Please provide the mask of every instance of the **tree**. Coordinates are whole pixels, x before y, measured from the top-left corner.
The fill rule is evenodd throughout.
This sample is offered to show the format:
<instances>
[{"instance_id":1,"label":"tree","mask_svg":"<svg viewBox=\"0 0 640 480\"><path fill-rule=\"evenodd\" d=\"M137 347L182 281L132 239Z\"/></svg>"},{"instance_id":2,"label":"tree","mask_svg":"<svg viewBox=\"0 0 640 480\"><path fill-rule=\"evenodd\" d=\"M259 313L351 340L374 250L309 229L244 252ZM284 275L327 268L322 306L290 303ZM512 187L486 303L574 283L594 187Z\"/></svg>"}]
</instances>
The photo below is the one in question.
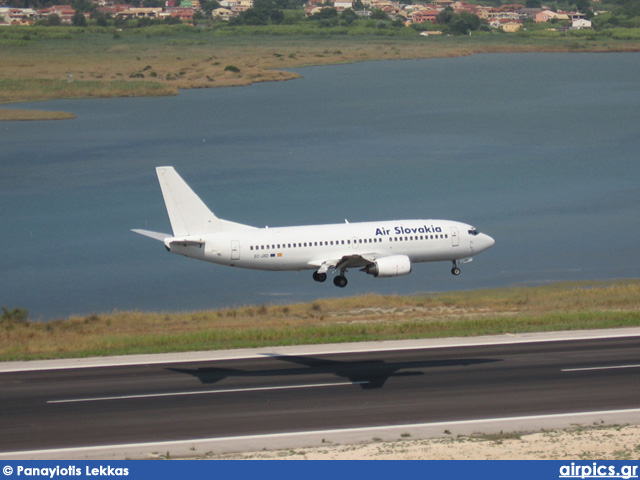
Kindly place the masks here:
<instances>
[{"instance_id":1,"label":"tree","mask_svg":"<svg viewBox=\"0 0 640 480\"><path fill-rule=\"evenodd\" d=\"M310 17L313 20L326 20L333 19L338 17L338 13L336 9L332 7L324 7L318 12Z\"/></svg>"},{"instance_id":2,"label":"tree","mask_svg":"<svg viewBox=\"0 0 640 480\"><path fill-rule=\"evenodd\" d=\"M351 9L345 9L340 16L340 19L344 21L347 25L351 25L358 17L356 13Z\"/></svg>"},{"instance_id":3,"label":"tree","mask_svg":"<svg viewBox=\"0 0 640 480\"><path fill-rule=\"evenodd\" d=\"M371 19L384 20L388 20L389 18L388 14L381 9L379 8L375 8L371 13L370 17Z\"/></svg>"},{"instance_id":4,"label":"tree","mask_svg":"<svg viewBox=\"0 0 640 480\"><path fill-rule=\"evenodd\" d=\"M576 8L579 12L586 13L591 10L590 9L590 4L589 0L577 0L576 3Z\"/></svg>"},{"instance_id":5,"label":"tree","mask_svg":"<svg viewBox=\"0 0 640 480\"><path fill-rule=\"evenodd\" d=\"M97 7L96 4L91 2L87 0L73 0L71 3L72 8L77 12L95 12Z\"/></svg>"},{"instance_id":6,"label":"tree","mask_svg":"<svg viewBox=\"0 0 640 480\"><path fill-rule=\"evenodd\" d=\"M86 27L87 23L85 15L81 12L80 11L76 11L72 18L72 25L78 27Z\"/></svg>"},{"instance_id":7,"label":"tree","mask_svg":"<svg viewBox=\"0 0 640 480\"><path fill-rule=\"evenodd\" d=\"M220 8L220 4L217 1L213 0L203 0L200 5L203 13L204 13L206 17L210 18L211 16L211 12L215 9Z\"/></svg>"},{"instance_id":8,"label":"tree","mask_svg":"<svg viewBox=\"0 0 640 480\"><path fill-rule=\"evenodd\" d=\"M456 14L449 6L446 9L440 12L436 18L438 23L445 25L450 32L455 35L465 35L472 31L479 30L482 24L482 22L479 17L469 12L463 11Z\"/></svg>"},{"instance_id":9,"label":"tree","mask_svg":"<svg viewBox=\"0 0 640 480\"><path fill-rule=\"evenodd\" d=\"M49 15L46 18L46 25L49 26L60 26L62 23L60 16L54 13Z\"/></svg>"},{"instance_id":10,"label":"tree","mask_svg":"<svg viewBox=\"0 0 640 480\"><path fill-rule=\"evenodd\" d=\"M96 23L97 26L102 27L106 27L108 24L108 20L112 19L111 15L107 14L100 13L98 14L92 14L92 19L94 19Z\"/></svg>"},{"instance_id":11,"label":"tree","mask_svg":"<svg viewBox=\"0 0 640 480\"><path fill-rule=\"evenodd\" d=\"M9 324L26 324L28 321L28 310L19 308L15 308L11 310L2 305L2 315L0 318L0 323Z\"/></svg>"},{"instance_id":12,"label":"tree","mask_svg":"<svg viewBox=\"0 0 640 480\"><path fill-rule=\"evenodd\" d=\"M251 8L243 12L237 17L230 21L230 25L259 25L280 24L284 21L284 16L283 12L275 7L275 0L255 0L253 8Z\"/></svg>"},{"instance_id":13,"label":"tree","mask_svg":"<svg viewBox=\"0 0 640 480\"><path fill-rule=\"evenodd\" d=\"M526 4L526 8L541 8L541 0L527 0L525 6Z\"/></svg>"},{"instance_id":14,"label":"tree","mask_svg":"<svg viewBox=\"0 0 640 480\"><path fill-rule=\"evenodd\" d=\"M446 25L450 22L452 18L455 13L452 7L448 6L446 8L438 13L436 17L436 20L438 24Z\"/></svg>"}]
</instances>

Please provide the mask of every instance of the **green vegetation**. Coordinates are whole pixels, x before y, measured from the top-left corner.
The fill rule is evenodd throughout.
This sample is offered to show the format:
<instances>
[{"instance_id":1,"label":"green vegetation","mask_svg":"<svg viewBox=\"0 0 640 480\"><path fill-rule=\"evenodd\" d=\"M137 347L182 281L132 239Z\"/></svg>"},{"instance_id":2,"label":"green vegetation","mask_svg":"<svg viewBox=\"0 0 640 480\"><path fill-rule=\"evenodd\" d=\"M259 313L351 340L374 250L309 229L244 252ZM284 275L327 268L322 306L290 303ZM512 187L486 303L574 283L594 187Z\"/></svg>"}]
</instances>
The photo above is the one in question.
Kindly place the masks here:
<instances>
[{"instance_id":1,"label":"green vegetation","mask_svg":"<svg viewBox=\"0 0 640 480\"><path fill-rule=\"evenodd\" d=\"M0 325L0 360L77 357L257 347L285 345L459 336L598 328L640 326L640 279L616 282L584 282L532 288L515 288L432 294L406 297L371 295L341 299L319 300L309 304L283 305L267 305L209 311L168 314L161 313L117 312L41 323L28 320L24 310L3 308L4 313Z\"/></svg>"},{"instance_id":2,"label":"green vegetation","mask_svg":"<svg viewBox=\"0 0 640 480\"><path fill-rule=\"evenodd\" d=\"M295 73L282 70L306 66L373 60L423 58L468 55L476 53L545 51L640 51L640 29L612 28L599 33L592 31L558 32L533 28L529 31L508 35L495 32L476 32L471 36L433 37L423 38L412 28L381 27L383 20L369 19L326 28L317 23L283 25L222 25L203 30L186 25L159 25L119 31L108 27L8 27L0 30L0 53L3 67L0 71L0 104L55 98L176 94L178 88L191 88L245 85L262 81L285 80L298 77ZM453 28L469 29L465 22L457 22L451 17ZM225 71L225 66L235 66L240 72Z\"/></svg>"},{"instance_id":3,"label":"green vegetation","mask_svg":"<svg viewBox=\"0 0 640 480\"><path fill-rule=\"evenodd\" d=\"M289 69L307 66L379 60L445 57L500 52L603 52L640 50L640 0L613 0L597 3L603 13L593 17L594 30L566 31L566 23L538 24L528 22L523 30L510 34L489 29L485 22L466 12L457 13L447 10L440 13L438 26L428 22L405 27L402 20L394 20L381 10L372 11L369 19L349 10L339 13L332 6L306 18L301 0L257 0L252 8L230 22L210 20L210 11L219 5L213 0L202 1L203 12L196 15L192 23L177 23L175 18L168 20L111 18L94 12L87 24L81 14L74 19L74 26L61 26L59 18L52 16L34 26L0 28L0 104L66 98L173 95L181 88L203 88L246 85L258 82L287 80L299 77ZM0 120L48 119L73 118L72 113L23 111L14 109L0 109ZM574 7L593 13L588 0L559 0L547 6L569 10ZM74 0L72 6L81 11L92 12L96 5L85 0ZM438 30L451 35L421 37L423 30ZM160 0L132 1L145 6L162 6ZM49 3L45 0L34 0L30 5L36 8ZM481 4L501 5L503 0L477 1ZM18 0L15 6L25 6L27 0ZM356 9L365 8L356 1Z\"/></svg>"}]
</instances>

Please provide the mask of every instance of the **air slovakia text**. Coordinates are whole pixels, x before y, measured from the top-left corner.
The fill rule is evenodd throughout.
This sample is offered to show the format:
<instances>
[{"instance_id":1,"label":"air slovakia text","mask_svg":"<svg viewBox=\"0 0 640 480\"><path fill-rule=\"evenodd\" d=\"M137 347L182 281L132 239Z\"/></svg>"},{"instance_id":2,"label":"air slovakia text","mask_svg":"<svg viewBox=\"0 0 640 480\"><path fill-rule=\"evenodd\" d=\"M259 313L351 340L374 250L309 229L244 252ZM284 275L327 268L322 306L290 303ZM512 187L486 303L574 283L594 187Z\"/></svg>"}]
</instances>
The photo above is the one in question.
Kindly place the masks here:
<instances>
[{"instance_id":1,"label":"air slovakia text","mask_svg":"<svg viewBox=\"0 0 640 480\"><path fill-rule=\"evenodd\" d=\"M375 236L398 235L418 234L441 233L443 229L439 226L433 226L421 225L423 226L415 227L396 226L392 229L384 228L376 228Z\"/></svg>"}]
</instances>

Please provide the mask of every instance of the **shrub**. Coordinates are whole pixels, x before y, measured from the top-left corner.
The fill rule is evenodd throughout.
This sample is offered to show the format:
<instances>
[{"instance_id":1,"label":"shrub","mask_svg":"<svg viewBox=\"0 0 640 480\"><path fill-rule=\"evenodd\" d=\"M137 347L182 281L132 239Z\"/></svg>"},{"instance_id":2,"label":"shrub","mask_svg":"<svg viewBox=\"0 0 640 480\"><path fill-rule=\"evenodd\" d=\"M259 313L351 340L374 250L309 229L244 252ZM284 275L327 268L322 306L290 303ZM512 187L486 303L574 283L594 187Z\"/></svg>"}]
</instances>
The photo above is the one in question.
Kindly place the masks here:
<instances>
[{"instance_id":1,"label":"shrub","mask_svg":"<svg viewBox=\"0 0 640 480\"><path fill-rule=\"evenodd\" d=\"M15 308L11 310L7 309L5 306L2 306L2 315L0 318L0 323L5 324L13 324L11 325L20 324L26 324L28 321L28 310L19 308Z\"/></svg>"}]
</instances>

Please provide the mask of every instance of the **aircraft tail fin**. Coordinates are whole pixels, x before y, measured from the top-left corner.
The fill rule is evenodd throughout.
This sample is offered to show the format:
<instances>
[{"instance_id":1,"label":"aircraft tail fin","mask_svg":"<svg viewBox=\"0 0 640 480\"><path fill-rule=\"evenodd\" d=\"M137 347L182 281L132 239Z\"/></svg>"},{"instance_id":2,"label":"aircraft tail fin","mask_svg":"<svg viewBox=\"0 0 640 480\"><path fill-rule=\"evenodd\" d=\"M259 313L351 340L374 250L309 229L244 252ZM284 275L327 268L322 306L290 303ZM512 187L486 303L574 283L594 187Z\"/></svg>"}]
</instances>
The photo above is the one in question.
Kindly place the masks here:
<instances>
[{"instance_id":1,"label":"aircraft tail fin","mask_svg":"<svg viewBox=\"0 0 640 480\"><path fill-rule=\"evenodd\" d=\"M214 214L171 166L155 168L172 228L174 237L183 237L210 234L234 230L253 228L246 225L228 221L218 218Z\"/></svg>"}]
</instances>

